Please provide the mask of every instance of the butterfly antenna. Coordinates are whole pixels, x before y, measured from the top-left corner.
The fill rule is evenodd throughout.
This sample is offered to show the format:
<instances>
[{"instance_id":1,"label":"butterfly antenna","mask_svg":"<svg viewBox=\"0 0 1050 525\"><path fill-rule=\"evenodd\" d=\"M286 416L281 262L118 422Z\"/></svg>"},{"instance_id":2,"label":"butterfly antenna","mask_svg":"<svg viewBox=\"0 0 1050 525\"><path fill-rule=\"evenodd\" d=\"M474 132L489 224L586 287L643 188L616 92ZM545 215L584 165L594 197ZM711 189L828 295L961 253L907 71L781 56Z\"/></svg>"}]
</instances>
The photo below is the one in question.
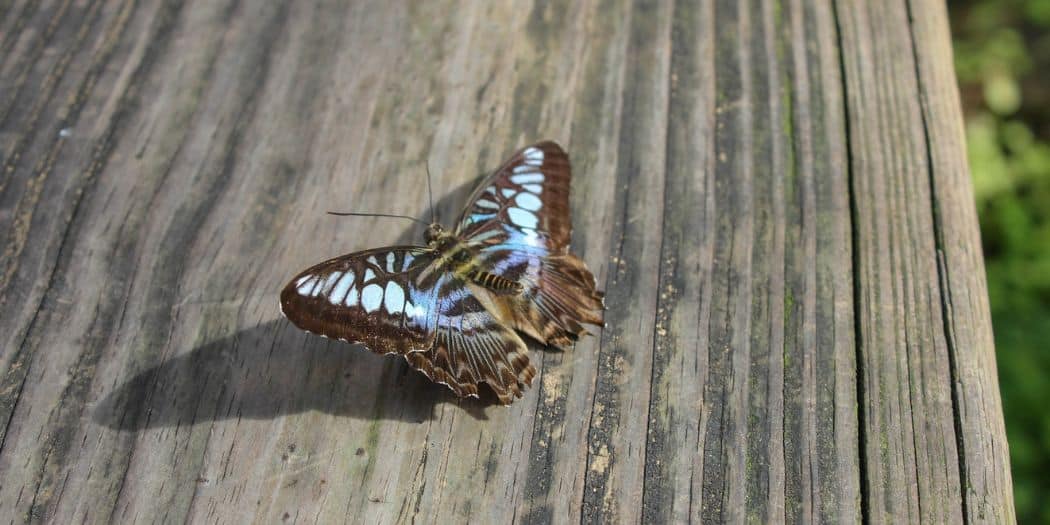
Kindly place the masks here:
<instances>
[{"instance_id":1,"label":"butterfly antenna","mask_svg":"<svg viewBox=\"0 0 1050 525\"><path fill-rule=\"evenodd\" d=\"M436 223L436 212L432 195L431 182L431 174L429 168L429 158L426 163L427 181L428 196L432 218L432 223Z\"/></svg>"},{"instance_id":2,"label":"butterfly antenna","mask_svg":"<svg viewBox=\"0 0 1050 525\"><path fill-rule=\"evenodd\" d=\"M329 211L328 214L338 216L350 216L373 217L379 217L396 218L407 219L427 226L427 223L411 216L391 214L377 213L342 212L335 212Z\"/></svg>"}]
</instances>

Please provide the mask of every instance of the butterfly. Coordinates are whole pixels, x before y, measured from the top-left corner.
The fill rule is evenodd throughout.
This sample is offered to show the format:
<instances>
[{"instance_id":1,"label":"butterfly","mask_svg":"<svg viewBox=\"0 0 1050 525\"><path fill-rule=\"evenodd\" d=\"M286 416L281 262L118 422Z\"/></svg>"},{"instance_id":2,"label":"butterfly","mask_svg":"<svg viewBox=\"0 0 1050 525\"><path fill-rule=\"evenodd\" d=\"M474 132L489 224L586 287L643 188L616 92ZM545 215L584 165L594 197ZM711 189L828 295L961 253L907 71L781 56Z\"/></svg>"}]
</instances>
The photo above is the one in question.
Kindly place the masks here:
<instances>
[{"instance_id":1,"label":"butterfly","mask_svg":"<svg viewBox=\"0 0 1050 525\"><path fill-rule=\"evenodd\" d=\"M332 338L363 345L375 353L402 355L411 366L461 397L478 397L480 383L486 383L503 405L511 404L531 383L537 371L529 362L526 344L519 333L545 344L564 348L588 332L583 324L603 325L604 294L596 290L596 280L583 261L570 253L570 162L567 154L556 142L546 141L522 148L483 181L472 194L453 232L434 222L425 229L426 246L396 246L362 251L330 259L301 272L281 291L280 302L283 314L298 328Z\"/></svg>"}]
</instances>

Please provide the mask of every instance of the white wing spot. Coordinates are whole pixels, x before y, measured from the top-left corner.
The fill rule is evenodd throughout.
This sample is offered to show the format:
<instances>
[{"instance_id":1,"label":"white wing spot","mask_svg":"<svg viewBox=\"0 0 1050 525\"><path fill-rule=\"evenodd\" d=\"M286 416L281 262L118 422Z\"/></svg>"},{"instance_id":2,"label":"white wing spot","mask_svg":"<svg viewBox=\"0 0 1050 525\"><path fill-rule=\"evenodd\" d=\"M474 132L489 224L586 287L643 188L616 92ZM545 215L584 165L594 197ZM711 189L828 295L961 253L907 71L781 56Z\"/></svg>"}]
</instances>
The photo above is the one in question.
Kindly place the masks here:
<instances>
[{"instance_id":1,"label":"white wing spot","mask_svg":"<svg viewBox=\"0 0 1050 525\"><path fill-rule=\"evenodd\" d=\"M534 194L539 195L542 193L542 185L538 184L525 184L521 186L526 190Z\"/></svg>"},{"instance_id":2,"label":"white wing spot","mask_svg":"<svg viewBox=\"0 0 1050 525\"><path fill-rule=\"evenodd\" d=\"M510 181L516 184L541 183L544 181L544 174L537 172L530 172L509 176Z\"/></svg>"},{"instance_id":3,"label":"white wing spot","mask_svg":"<svg viewBox=\"0 0 1050 525\"><path fill-rule=\"evenodd\" d=\"M391 273L395 272L394 266L395 260L395 254L392 252L388 252L386 259L386 267L387 271Z\"/></svg>"},{"instance_id":4,"label":"white wing spot","mask_svg":"<svg viewBox=\"0 0 1050 525\"><path fill-rule=\"evenodd\" d=\"M516 174L530 172L530 173L535 171L534 167L526 165L518 165L513 168L513 173Z\"/></svg>"},{"instance_id":5,"label":"white wing spot","mask_svg":"<svg viewBox=\"0 0 1050 525\"><path fill-rule=\"evenodd\" d=\"M524 150L524 156L529 160L542 161L544 157L543 151L537 148L530 147Z\"/></svg>"},{"instance_id":6,"label":"white wing spot","mask_svg":"<svg viewBox=\"0 0 1050 525\"><path fill-rule=\"evenodd\" d=\"M406 316L412 318L422 317L425 311L422 307L414 305L410 302L406 302L404 311Z\"/></svg>"},{"instance_id":7,"label":"white wing spot","mask_svg":"<svg viewBox=\"0 0 1050 525\"><path fill-rule=\"evenodd\" d=\"M539 219L534 214L529 211L514 207L508 208L508 216L514 224L522 228L536 228Z\"/></svg>"},{"instance_id":8,"label":"white wing spot","mask_svg":"<svg viewBox=\"0 0 1050 525\"><path fill-rule=\"evenodd\" d=\"M503 188L502 191L503 196L508 199L512 198L517 192L513 189L507 188Z\"/></svg>"},{"instance_id":9,"label":"white wing spot","mask_svg":"<svg viewBox=\"0 0 1050 525\"><path fill-rule=\"evenodd\" d=\"M369 282L375 278L375 274L371 268L367 268L362 282L365 283Z\"/></svg>"},{"instance_id":10,"label":"white wing spot","mask_svg":"<svg viewBox=\"0 0 1050 525\"><path fill-rule=\"evenodd\" d=\"M375 256L373 255L368 258L367 261L368 262L377 267L379 267L380 266Z\"/></svg>"},{"instance_id":11,"label":"white wing spot","mask_svg":"<svg viewBox=\"0 0 1050 525\"><path fill-rule=\"evenodd\" d=\"M500 206L496 203L486 199L480 199L476 201L476 205L483 208L494 209L498 209Z\"/></svg>"},{"instance_id":12,"label":"white wing spot","mask_svg":"<svg viewBox=\"0 0 1050 525\"><path fill-rule=\"evenodd\" d=\"M383 298L383 288L376 284L370 284L361 291L361 305L369 314L379 308Z\"/></svg>"},{"instance_id":13,"label":"white wing spot","mask_svg":"<svg viewBox=\"0 0 1050 525\"><path fill-rule=\"evenodd\" d=\"M331 290L335 283L343 274L343 272L339 272L338 271L330 274L325 280L323 284L314 289L313 295L325 294L327 295Z\"/></svg>"},{"instance_id":14,"label":"white wing spot","mask_svg":"<svg viewBox=\"0 0 1050 525\"><path fill-rule=\"evenodd\" d=\"M334 288L329 298L329 300L332 304L337 305L343 302L348 292L354 281L355 276L353 271L347 271Z\"/></svg>"},{"instance_id":15,"label":"white wing spot","mask_svg":"<svg viewBox=\"0 0 1050 525\"><path fill-rule=\"evenodd\" d=\"M490 193L495 196L496 195L497 195L496 187L494 186L490 186L485 189L485 192Z\"/></svg>"},{"instance_id":16,"label":"white wing spot","mask_svg":"<svg viewBox=\"0 0 1050 525\"><path fill-rule=\"evenodd\" d=\"M522 192L517 195L515 199L516 204L523 209L534 212L538 210L542 207L542 201L533 194Z\"/></svg>"},{"instance_id":17,"label":"white wing spot","mask_svg":"<svg viewBox=\"0 0 1050 525\"><path fill-rule=\"evenodd\" d=\"M402 271L407 270L414 259L414 256L410 253L406 253L404 256L403 262L403 266Z\"/></svg>"},{"instance_id":18,"label":"white wing spot","mask_svg":"<svg viewBox=\"0 0 1050 525\"><path fill-rule=\"evenodd\" d=\"M359 293L357 287L351 287L348 294L344 300L344 304L348 306L353 306L357 304L358 300Z\"/></svg>"},{"instance_id":19,"label":"white wing spot","mask_svg":"<svg viewBox=\"0 0 1050 525\"><path fill-rule=\"evenodd\" d=\"M471 239L472 242L480 242L488 239L501 233L499 230L490 230L474 236Z\"/></svg>"},{"instance_id":20,"label":"white wing spot","mask_svg":"<svg viewBox=\"0 0 1050 525\"><path fill-rule=\"evenodd\" d=\"M524 243L529 246L543 247L544 245L541 239L537 233L534 229L526 228L521 229L525 233L524 239Z\"/></svg>"},{"instance_id":21,"label":"white wing spot","mask_svg":"<svg viewBox=\"0 0 1050 525\"><path fill-rule=\"evenodd\" d=\"M387 312L392 314L396 312L400 312L404 307L404 303L405 297L403 289L399 285L393 281L388 281L386 288L384 302Z\"/></svg>"},{"instance_id":22,"label":"white wing spot","mask_svg":"<svg viewBox=\"0 0 1050 525\"><path fill-rule=\"evenodd\" d=\"M297 290L300 295L306 296L311 294L314 287L319 281L319 279L314 279L314 276L309 275L299 280L300 284L298 285Z\"/></svg>"},{"instance_id":23,"label":"white wing spot","mask_svg":"<svg viewBox=\"0 0 1050 525\"><path fill-rule=\"evenodd\" d=\"M531 166L538 167L542 165L542 157L538 159L536 158L527 158L525 161L526 164Z\"/></svg>"},{"instance_id":24,"label":"white wing spot","mask_svg":"<svg viewBox=\"0 0 1050 525\"><path fill-rule=\"evenodd\" d=\"M467 220L467 224L473 224L471 223L481 222L490 219L495 216L495 212L491 214L471 214Z\"/></svg>"}]
</instances>

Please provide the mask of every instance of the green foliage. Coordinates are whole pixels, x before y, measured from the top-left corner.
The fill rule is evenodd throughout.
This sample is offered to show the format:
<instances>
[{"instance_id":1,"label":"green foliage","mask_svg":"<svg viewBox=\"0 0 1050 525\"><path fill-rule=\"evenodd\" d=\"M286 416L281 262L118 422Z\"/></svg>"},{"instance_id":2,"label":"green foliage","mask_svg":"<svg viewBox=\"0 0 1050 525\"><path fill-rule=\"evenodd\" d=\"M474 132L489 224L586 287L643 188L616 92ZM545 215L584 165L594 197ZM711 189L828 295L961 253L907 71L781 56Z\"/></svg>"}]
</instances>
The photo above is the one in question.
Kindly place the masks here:
<instances>
[{"instance_id":1,"label":"green foliage","mask_svg":"<svg viewBox=\"0 0 1050 525\"><path fill-rule=\"evenodd\" d=\"M1044 504L1050 494L1050 393L1050 88L1050 0L968 0L950 2L957 74L964 106L970 162L982 232L997 351L998 369L1011 456L1017 512L1020 523L1050 523L1050 506Z\"/></svg>"},{"instance_id":2,"label":"green foliage","mask_svg":"<svg viewBox=\"0 0 1050 525\"><path fill-rule=\"evenodd\" d=\"M1050 419L1047 415L1046 371L1050 369L1050 354L1046 350L1046 343L1050 338L1050 312L1044 310L1035 312L1025 312L1020 315L997 313L993 319L999 356L999 373L1002 383L1003 398L1014 481L1015 502L1020 523L1050 522L1050 507L1046 506L1048 462L1047 452L1050 448Z\"/></svg>"}]
</instances>

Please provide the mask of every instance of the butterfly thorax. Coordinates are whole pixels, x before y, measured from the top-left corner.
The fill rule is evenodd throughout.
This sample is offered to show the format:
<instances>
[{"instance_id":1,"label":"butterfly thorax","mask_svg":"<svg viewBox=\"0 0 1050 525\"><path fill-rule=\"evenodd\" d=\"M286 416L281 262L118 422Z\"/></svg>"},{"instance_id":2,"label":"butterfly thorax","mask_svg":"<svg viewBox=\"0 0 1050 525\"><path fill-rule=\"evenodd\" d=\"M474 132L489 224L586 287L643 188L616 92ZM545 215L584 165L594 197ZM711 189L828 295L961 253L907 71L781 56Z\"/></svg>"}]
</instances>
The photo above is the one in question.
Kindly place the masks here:
<instances>
[{"instance_id":1,"label":"butterfly thorax","mask_svg":"<svg viewBox=\"0 0 1050 525\"><path fill-rule=\"evenodd\" d=\"M458 236L444 229L441 225L435 223L428 226L425 236L428 246L434 250L436 255L434 266L453 274L460 279L471 282L502 295L511 295L520 293L523 289L521 284L491 272L488 268L483 267L476 251Z\"/></svg>"},{"instance_id":2,"label":"butterfly thorax","mask_svg":"<svg viewBox=\"0 0 1050 525\"><path fill-rule=\"evenodd\" d=\"M445 230L439 224L433 224L428 227L426 234L427 245L436 253L436 265L444 270L449 271L464 279L473 271L479 270L474 250L456 235Z\"/></svg>"},{"instance_id":3,"label":"butterfly thorax","mask_svg":"<svg viewBox=\"0 0 1050 525\"><path fill-rule=\"evenodd\" d=\"M456 237L450 233L441 225L435 222L428 225L424 235L425 242L432 248L436 248L437 242L446 241L450 238Z\"/></svg>"}]
</instances>

